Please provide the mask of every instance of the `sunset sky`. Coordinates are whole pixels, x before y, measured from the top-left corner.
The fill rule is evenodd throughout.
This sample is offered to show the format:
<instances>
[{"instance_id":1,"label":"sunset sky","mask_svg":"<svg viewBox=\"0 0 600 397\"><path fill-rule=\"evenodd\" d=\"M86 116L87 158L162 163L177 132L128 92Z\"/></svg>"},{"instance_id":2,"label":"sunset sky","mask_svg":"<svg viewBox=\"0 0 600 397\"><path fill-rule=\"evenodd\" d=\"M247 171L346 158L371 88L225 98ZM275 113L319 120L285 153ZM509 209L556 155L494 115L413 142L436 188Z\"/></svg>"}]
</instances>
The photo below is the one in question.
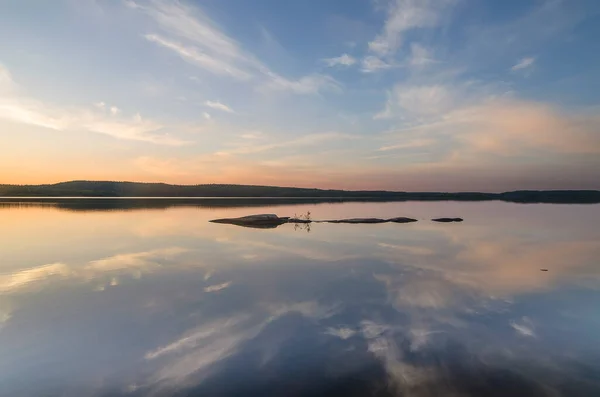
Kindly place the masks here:
<instances>
[{"instance_id":1,"label":"sunset sky","mask_svg":"<svg viewBox=\"0 0 600 397\"><path fill-rule=\"evenodd\" d=\"M600 189L600 1L596 0L70 0L3 0L0 4L0 183L51 183L69 180L122 180L184 184L231 183L332 188L451 191L502 191L520 189Z\"/></svg>"}]
</instances>

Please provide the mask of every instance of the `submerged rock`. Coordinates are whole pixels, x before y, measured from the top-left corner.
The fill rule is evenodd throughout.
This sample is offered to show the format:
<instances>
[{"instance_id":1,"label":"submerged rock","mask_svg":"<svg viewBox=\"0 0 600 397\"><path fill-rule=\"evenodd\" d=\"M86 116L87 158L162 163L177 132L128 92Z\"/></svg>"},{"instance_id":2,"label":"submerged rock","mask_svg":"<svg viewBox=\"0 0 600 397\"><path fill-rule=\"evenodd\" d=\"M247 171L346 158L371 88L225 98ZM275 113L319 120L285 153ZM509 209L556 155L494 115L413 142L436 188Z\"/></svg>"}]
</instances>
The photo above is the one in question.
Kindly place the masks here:
<instances>
[{"instance_id":1,"label":"submerged rock","mask_svg":"<svg viewBox=\"0 0 600 397\"><path fill-rule=\"evenodd\" d=\"M437 222L447 223L454 222L461 222L464 220L461 218L435 218L437 219L432 219L432 221Z\"/></svg>"},{"instance_id":2,"label":"submerged rock","mask_svg":"<svg viewBox=\"0 0 600 397\"><path fill-rule=\"evenodd\" d=\"M239 226L258 228L274 228L284 223L288 223L289 217L283 217L281 218L274 214L259 214L257 215L253 215L237 218L230 218L211 220L210 222L216 223L231 224Z\"/></svg>"}]
</instances>

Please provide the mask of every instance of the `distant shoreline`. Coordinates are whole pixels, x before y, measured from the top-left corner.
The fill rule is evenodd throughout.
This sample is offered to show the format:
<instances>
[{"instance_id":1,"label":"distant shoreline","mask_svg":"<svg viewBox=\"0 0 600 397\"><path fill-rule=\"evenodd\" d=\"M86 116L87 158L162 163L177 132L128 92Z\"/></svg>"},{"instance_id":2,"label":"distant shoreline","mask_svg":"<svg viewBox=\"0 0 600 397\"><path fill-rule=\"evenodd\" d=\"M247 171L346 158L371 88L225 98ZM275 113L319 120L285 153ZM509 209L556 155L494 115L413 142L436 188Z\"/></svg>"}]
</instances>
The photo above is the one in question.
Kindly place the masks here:
<instances>
[{"instance_id":1,"label":"distant shoreline","mask_svg":"<svg viewBox=\"0 0 600 397\"><path fill-rule=\"evenodd\" d=\"M0 199L9 200L40 200L73 199L103 200L111 199L146 200L172 200L176 201L189 200L225 200L229 201L242 200L256 201L263 200L310 202L364 201L369 202L398 201L500 201L522 203L600 203L600 190L523 190L499 193L465 192L406 192L384 191L355 191L266 186L209 184L205 185L173 185L157 183L84 181L73 181L44 185L0 185Z\"/></svg>"},{"instance_id":2,"label":"distant shoreline","mask_svg":"<svg viewBox=\"0 0 600 397\"><path fill-rule=\"evenodd\" d=\"M296 197L290 196L271 197L251 196L181 196L177 197L145 196L4 196L0 195L0 202L4 201L19 202L34 202L66 200L85 200L89 201L100 200L110 201L113 200L128 200L132 201L139 200L174 201L236 201L241 200L262 201L280 201L301 202L305 201L324 202L409 202L443 201L466 202L484 202L495 201L521 203L600 203L600 199L594 201L592 197L577 201L570 201L566 199L551 201L551 197L544 201L540 200L511 200L498 197L473 199L445 197L446 198L392 197L383 197L373 196L369 197L317 196ZM546 191L541 191L541 193L546 193Z\"/></svg>"}]
</instances>

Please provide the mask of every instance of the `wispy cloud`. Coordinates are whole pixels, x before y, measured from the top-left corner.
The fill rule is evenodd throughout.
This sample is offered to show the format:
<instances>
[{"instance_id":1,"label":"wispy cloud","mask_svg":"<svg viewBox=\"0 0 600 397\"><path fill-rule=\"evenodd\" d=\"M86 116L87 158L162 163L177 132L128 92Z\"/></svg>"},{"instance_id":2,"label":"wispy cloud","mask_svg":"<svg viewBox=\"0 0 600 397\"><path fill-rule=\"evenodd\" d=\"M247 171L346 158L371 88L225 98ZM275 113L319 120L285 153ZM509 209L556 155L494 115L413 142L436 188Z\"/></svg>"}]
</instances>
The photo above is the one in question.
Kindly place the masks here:
<instances>
[{"instance_id":1,"label":"wispy cloud","mask_svg":"<svg viewBox=\"0 0 600 397\"><path fill-rule=\"evenodd\" d=\"M440 84L424 85L398 84L388 93L388 99L386 103L385 108L374 116L375 119L382 119L398 117L406 118L419 117L426 115L440 115L457 105L457 99L463 100L463 98L458 98L449 91L452 89L445 85Z\"/></svg>"},{"instance_id":2,"label":"wispy cloud","mask_svg":"<svg viewBox=\"0 0 600 397\"><path fill-rule=\"evenodd\" d=\"M33 98L21 96L16 93L9 92L3 94L0 90L0 118L14 122L41 127L58 131L86 131L104 134L120 139L149 142L154 144L173 145L182 145L186 142L161 132L165 127L160 123L142 118L141 114L136 114L127 118L116 117L121 111L113 105L109 109L109 114L105 113L106 105L102 102L95 104L96 109L88 108L63 108L48 104ZM0 73L5 70L4 75L8 74L5 69L0 69ZM17 86L10 80L11 86Z\"/></svg>"},{"instance_id":3,"label":"wispy cloud","mask_svg":"<svg viewBox=\"0 0 600 397\"><path fill-rule=\"evenodd\" d=\"M322 60L328 67L343 66L351 66L355 64L357 62L355 58L347 54L342 54L341 56L337 57L330 58L326 58Z\"/></svg>"},{"instance_id":4,"label":"wispy cloud","mask_svg":"<svg viewBox=\"0 0 600 397\"><path fill-rule=\"evenodd\" d=\"M530 155L532 149L556 153L589 154L600 152L600 136L595 132L600 125L600 120L597 116L589 114L567 114L547 104L521 100L510 96L499 97L485 88L465 85L408 85L402 84L396 86L390 93L385 107L375 118L391 118L402 121L406 126L393 136L406 139L408 133L417 134L417 140L412 142L428 143L432 139L453 148L452 161L470 161L486 162L490 155L494 155L496 159ZM384 147L395 147L396 143Z\"/></svg>"},{"instance_id":5,"label":"wispy cloud","mask_svg":"<svg viewBox=\"0 0 600 397\"><path fill-rule=\"evenodd\" d=\"M323 142L346 140L355 138L355 136L343 133L335 132L325 132L327 133L310 134L291 140L259 145L248 145L246 141L243 146L221 152L221 154L244 154L257 153L277 149L289 147L297 147L310 146L325 143Z\"/></svg>"},{"instance_id":6,"label":"wispy cloud","mask_svg":"<svg viewBox=\"0 0 600 397\"><path fill-rule=\"evenodd\" d=\"M205 105L213 109L223 111L229 113L235 113L233 109L219 101L208 101L208 100L204 102Z\"/></svg>"},{"instance_id":7,"label":"wispy cloud","mask_svg":"<svg viewBox=\"0 0 600 397\"><path fill-rule=\"evenodd\" d=\"M214 345L216 341L223 337L223 331L230 329L247 320L247 316L238 315L234 317L222 320L218 320L199 327L189 332L184 336L177 340L165 346L160 347L152 351L147 352L144 358L147 360L153 360L163 356L185 352L198 348L206 348ZM213 353L226 353L219 350ZM219 358L222 354L214 354Z\"/></svg>"},{"instance_id":8,"label":"wispy cloud","mask_svg":"<svg viewBox=\"0 0 600 397\"><path fill-rule=\"evenodd\" d=\"M148 352L143 357L147 360L159 360L156 365L160 368L150 379L157 384L165 384L165 382L175 382L172 384L180 384L192 376L205 376L213 370L215 364L237 353L247 341L257 336L267 323L256 323L249 315L238 314L224 319L218 319L204 324L187 332L178 339L169 344Z\"/></svg>"},{"instance_id":9,"label":"wispy cloud","mask_svg":"<svg viewBox=\"0 0 600 397\"><path fill-rule=\"evenodd\" d=\"M11 74L7 68L0 63L0 93L4 92L2 91L7 91L13 88L13 84L14 84Z\"/></svg>"},{"instance_id":10,"label":"wispy cloud","mask_svg":"<svg viewBox=\"0 0 600 397\"><path fill-rule=\"evenodd\" d=\"M527 57L523 58L517 63L513 66L511 68L512 71L517 71L530 68L534 65L535 61L535 58L531 57Z\"/></svg>"},{"instance_id":11,"label":"wispy cloud","mask_svg":"<svg viewBox=\"0 0 600 397\"><path fill-rule=\"evenodd\" d=\"M165 38L156 34L147 34L144 36L147 40L174 51L183 59L188 62L205 69L215 74L225 75L229 75L237 79L246 80L250 78L251 74L237 67L231 62L212 56L207 55L196 48L192 46L186 46L180 43Z\"/></svg>"},{"instance_id":12,"label":"wispy cloud","mask_svg":"<svg viewBox=\"0 0 600 397\"><path fill-rule=\"evenodd\" d=\"M411 43L411 54L409 62L410 66L414 68L421 68L436 62L432 55L431 50L421 45L416 43Z\"/></svg>"},{"instance_id":13,"label":"wispy cloud","mask_svg":"<svg viewBox=\"0 0 600 397\"><path fill-rule=\"evenodd\" d=\"M246 139L256 140L257 139L264 139L265 137L265 135L260 131L249 131L240 135L241 138Z\"/></svg>"},{"instance_id":14,"label":"wispy cloud","mask_svg":"<svg viewBox=\"0 0 600 397\"><path fill-rule=\"evenodd\" d=\"M325 330L325 334L331 335L339 338L345 340L350 338L356 334L356 333L357 332L350 328L334 328L330 327Z\"/></svg>"},{"instance_id":15,"label":"wispy cloud","mask_svg":"<svg viewBox=\"0 0 600 397\"><path fill-rule=\"evenodd\" d=\"M525 317L519 322L512 321L510 324L511 326L519 335L527 337L536 337L533 322L529 318Z\"/></svg>"},{"instance_id":16,"label":"wispy cloud","mask_svg":"<svg viewBox=\"0 0 600 397\"><path fill-rule=\"evenodd\" d=\"M410 149L427 147L433 145L437 143L437 141L433 139L414 139L416 140L411 140L396 144L379 147L378 151L388 151L406 149Z\"/></svg>"},{"instance_id":17,"label":"wispy cloud","mask_svg":"<svg viewBox=\"0 0 600 397\"><path fill-rule=\"evenodd\" d=\"M130 8L141 10L157 23L157 26L164 34L149 33L144 36L147 40L170 50L174 52L187 62L217 75L230 76L238 80L253 80L264 90L287 91L298 94L314 94L324 90L338 89L340 85L334 79L329 76L315 74L293 79L286 78L274 72L267 66L253 55L243 49L239 43L225 33L198 7L192 7L173 0L156 0L149 4L142 4L129 0L127 3Z\"/></svg>"},{"instance_id":18,"label":"wispy cloud","mask_svg":"<svg viewBox=\"0 0 600 397\"><path fill-rule=\"evenodd\" d=\"M371 73L402 65L407 65L414 68L421 68L434 61L428 49L418 44L412 44L410 57L408 62L399 63L393 60L395 54L402 46L405 34L411 30L436 27L440 22L443 12L456 0L387 0L385 5L386 17L382 30L373 40L368 43L369 54L363 59L361 70L366 73Z\"/></svg>"},{"instance_id":19,"label":"wispy cloud","mask_svg":"<svg viewBox=\"0 0 600 397\"><path fill-rule=\"evenodd\" d=\"M71 273L70 267L62 263L53 263L24 270L0 277L0 291L6 293L18 290L32 283L45 280L51 277L68 277Z\"/></svg>"},{"instance_id":20,"label":"wispy cloud","mask_svg":"<svg viewBox=\"0 0 600 397\"><path fill-rule=\"evenodd\" d=\"M203 50L222 60L229 59L236 60L251 64L257 62L241 50L238 43L220 30L216 25L200 8L187 6L178 1L168 0L157 0L150 3L144 2L144 6L134 1L127 1L127 5L132 8L141 10L152 18L164 32L192 42L200 46Z\"/></svg>"},{"instance_id":21,"label":"wispy cloud","mask_svg":"<svg viewBox=\"0 0 600 397\"><path fill-rule=\"evenodd\" d=\"M413 29L420 28L434 27L438 24L442 12L454 1L450 0L393 0L389 2L386 12L387 16L382 30L373 41L369 42L369 47L370 51L379 56L387 56L393 54L402 45L403 39L403 34Z\"/></svg>"},{"instance_id":22,"label":"wispy cloud","mask_svg":"<svg viewBox=\"0 0 600 397\"><path fill-rule=\"evenodd\" d=\"M217 292L227 288L231 285L231 282L226 282L224 283L219 284L215 285L212 285L204 288L204 291L207 292Z\"/></svg>"},{"instance_id":23,"label":"wispy cloud","mask_svg":"<svg viewBox=\"0 0 600 397\"><path fill-rule=\"evenodd\" d=\"M141 271L148 271L153 268L161 267L160 263L178 256L188 251L178 246L147 251L121 254L93 261L77 266L71 266L64 263L55 263L38 266L0 276L0 292L11 293L40 284L52 278L67 278L82 281L92 281L101 276L123 274L137 274Z\"/></svg>"},{"instance_id":24,"label":"wispy cloud","mask_svg":"<svg viewBox=\"0 0 600 397\"><path fill-rule=\"evenodd\" d=\"M20 123L42 127L58 131L75 131L80 130L104 134L120 139L147 142L157 144L179 146L187 143L182 140L161 132L165 126L154 121L143 119L141 115L137 114L129 118L116 118L88 109L77 108L69 109L64 109L47 105L41 102L29 99L12 99L0 98L0 118ZM113 116L117 115L113 112Z\"/></svg>"},{"instance_id":25,"label":"wispy cloud","mask_svg":"<svg viewBox=\"0 0 600 397\"><path fill-rule=\"evenodd\" d=\"M362 60L361 67L361 71L365 73L370 73L391 68L395 66L377 57L373 56L367 56Z\"/></svg>"},{"instance_id":26,"label":"wispy cloud","mask_svg":"<svg viewBox=\"0 0 600 397\"><path fill-rule=\"evenodd\" d=\"M333 78L327 75L315 74L303 77L298 80L290 80L273 74L270 81L264 86L264 89L275 91L287 91L298 94L315 94L323 90L332 91L339 91L341 88L341 84Z\"/></svg>"},{"instance_id":27,"label":"wispy cloud","mask_svg":"<svg viewBox=\"0 0 600 397\"><path fill-rule=\"evenodd\" d=\"M102 101L94 103L94 106L102 111L104 111L108 108L109 113L114 116L118 115L122 111L118 107L113 105L107 108L107 107L106 103Z\"/></svg>"}]
</instances>

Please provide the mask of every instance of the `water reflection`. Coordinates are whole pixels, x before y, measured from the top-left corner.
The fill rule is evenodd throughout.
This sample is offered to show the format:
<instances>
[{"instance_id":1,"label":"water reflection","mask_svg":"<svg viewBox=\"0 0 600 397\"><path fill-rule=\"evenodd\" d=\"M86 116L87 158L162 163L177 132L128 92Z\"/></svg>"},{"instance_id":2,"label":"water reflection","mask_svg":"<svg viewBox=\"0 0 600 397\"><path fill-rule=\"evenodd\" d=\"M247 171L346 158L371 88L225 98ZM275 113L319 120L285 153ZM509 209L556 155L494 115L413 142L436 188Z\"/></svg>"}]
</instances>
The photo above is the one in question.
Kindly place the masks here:
<instances>
[{"instance_id":1,"label":"water reflection","mask_svg":"<svg viewBox=\"0 0 600 397\"><path fill-rule=\"evenodd\" d=\"M0 210L0 377L0 395L121 396L169 395L234 396L242 395L505 396L592 396L600 394L600 321L599 302L600 206L524 205L493 203L365 203L281 205L261 208L175 207L167 210L145 209L124 212L64 211L51 206L5 207ZM209 219L270 212L286 216L309 211L317 218L414 216L422 221L412 224L351 225L313 224L310 234L289 224L268 231L207 223ZM440 216L464 216L463 224L437 224L422 220Z\"/></svg>"},{"instance_id":2,"label":"water reflection","mask_svg":"<svg viewBox=\"0 0 600 397\"><path fill-rule=\"evenodd\" d=\"M369 198L295 198L279 197L281 198L239 197L209 198L81 198L77 199L69 198L10 198L0 197L0 208L33 207L48 206L69 211L126 211L148 209L165 209L177 207L214 208L237 208L270 207L313 204L350 203L381 203L390 202L390 199L373 197Z\"/></svg>"}]
</instances>

